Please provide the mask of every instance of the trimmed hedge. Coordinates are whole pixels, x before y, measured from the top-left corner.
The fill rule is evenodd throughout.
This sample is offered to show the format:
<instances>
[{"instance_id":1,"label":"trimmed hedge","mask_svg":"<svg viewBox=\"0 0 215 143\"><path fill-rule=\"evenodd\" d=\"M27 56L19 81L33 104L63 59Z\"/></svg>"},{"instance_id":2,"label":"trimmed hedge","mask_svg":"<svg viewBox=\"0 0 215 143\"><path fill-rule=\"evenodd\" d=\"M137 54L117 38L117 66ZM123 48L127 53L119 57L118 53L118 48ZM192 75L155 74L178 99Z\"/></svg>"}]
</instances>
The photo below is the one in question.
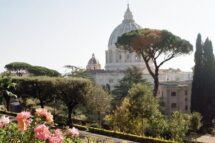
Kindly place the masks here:
<instances>
[{"instance_id":1,"label":"trimmed hedge","mask_svg":"<svg viewBox=\"0 0 215 143\"><path fill-rule=\"evenodd\" d=\"M18 114L14 112L13 112L0 110L0 114L2 114L10 116L14 116L14 117Z\"/></svg>"},{"instance_id":2,"label":"trimmed hedge","mask_svg":"<svg viewBox=\"0 0 215 143\"><path fill-rule=\"evenodd\" d=\"M83 131L87 131L89 129L85 126L74 124L73 124L74 127L78 129Z\"/></svg>"},{"instance_id":3,"label":"trimmed hedge","mask_svg":"<svg viewBox=\"0 0 215 143\"><path fill-rule=\"evenodd\" d=\"M169 140L165 140L160 138L156 138L141 136L130 134L123 133L114 131L108 130L97 128L90 127L88 128L85 126L83 126L75 124L73 126L79 129L79 130L83 130L88 131L92 133L95 133L108 136L114 137L122 139L129 140L137 142L146 143L177 143L177 142Z\"/></svg>"}]
</instances>

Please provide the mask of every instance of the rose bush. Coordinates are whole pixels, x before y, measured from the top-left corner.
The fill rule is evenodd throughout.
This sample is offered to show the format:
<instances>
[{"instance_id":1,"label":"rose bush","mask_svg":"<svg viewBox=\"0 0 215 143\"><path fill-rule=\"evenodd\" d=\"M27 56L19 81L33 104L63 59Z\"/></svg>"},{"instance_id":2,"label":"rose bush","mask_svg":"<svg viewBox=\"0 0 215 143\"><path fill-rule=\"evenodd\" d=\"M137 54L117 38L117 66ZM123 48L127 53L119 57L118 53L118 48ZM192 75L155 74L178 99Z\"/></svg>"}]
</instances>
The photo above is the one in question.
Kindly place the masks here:
<instances>
[{"instance_id":1,"label":"rose bush","mask_svg":"<svg viewBox=\"0 0 215 143\"><path fill-rule=\"evenodd\" d=\"M9 117L3 116L0 119L0 142L7 143L80 143L82 142L80 138L79 137L79 131L75 128L59 129L55 129L54 126L53 116L46 109L40 108L35 110L34 116L29 112L22 112L17 114L16 119L17 123L13 122L10 121Z\"/></svg>"}]
</instances>

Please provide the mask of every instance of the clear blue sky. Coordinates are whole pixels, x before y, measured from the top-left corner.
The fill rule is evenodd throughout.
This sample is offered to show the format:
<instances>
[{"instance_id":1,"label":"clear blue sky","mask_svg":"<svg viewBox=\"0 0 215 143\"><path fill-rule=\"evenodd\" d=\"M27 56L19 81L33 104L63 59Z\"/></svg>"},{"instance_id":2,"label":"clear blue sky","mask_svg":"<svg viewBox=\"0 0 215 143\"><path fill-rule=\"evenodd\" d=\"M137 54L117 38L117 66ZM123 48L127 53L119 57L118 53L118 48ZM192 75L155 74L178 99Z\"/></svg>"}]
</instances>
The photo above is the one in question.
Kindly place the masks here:
<instances>
[{"instance_id":1,"label":"clear blue sky","mask_svg":"<svg viewBox=\"0 0 215 143\"><path fill-rule=\"evenodd\" d=\"M121 23L128 1L130 4L130 8L133 13L135 21L143 27L162 29L166 29L183 38L195 45L196 36L200 32L203 38L209 37L215 44L215 0L0 0L0 71L4 71L4 65L11 62L18 61L26 62L35 65L45 66L49 68L55 69L63 73L65 69L62 67L65 65L73 65L85 68L88 61L91 57L93 52L104 68L105 63L105 51L107 47L109 37L114 28ZM184 70L189 70L193 65L193 54L178 58L166 64L163 68L169 67L180 68Z\"/></svg>"}]
</instances>

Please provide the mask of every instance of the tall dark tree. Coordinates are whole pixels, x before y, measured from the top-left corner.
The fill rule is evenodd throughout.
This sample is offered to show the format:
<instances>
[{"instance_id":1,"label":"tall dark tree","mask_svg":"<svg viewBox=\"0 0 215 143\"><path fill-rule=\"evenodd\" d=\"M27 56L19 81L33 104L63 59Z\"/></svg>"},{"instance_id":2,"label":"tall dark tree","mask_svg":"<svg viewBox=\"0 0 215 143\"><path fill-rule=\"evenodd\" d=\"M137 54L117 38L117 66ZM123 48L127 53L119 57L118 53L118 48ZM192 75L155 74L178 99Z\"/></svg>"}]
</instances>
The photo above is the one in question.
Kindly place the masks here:
<instances>
[{"instance_id":1,"label":"tall dark tree","mask_svg":"<svg viewBox=\"0 0 215 143\"><path fill-rule=\"evenodd\" d=\"M213 52L212 42L207 38L205 42L203 47L204 51L204 60L203 58L204 65L203 70L204 68L203 74L204 72L204 91L203 96L204 94L203 107L203 113L202 111L203 119L204 121L206 126L209 125L209 127L212 123L212 120L215 119L215 82L215 77L214 79L215 73L215 60Z\"/></svg>"},{"instance_id":2,"label":"tall dark tree","mask_svg":"<svg viewBox=\"0 0 215 143\"><path fill-rule=\"evenodd\" d=\"M214 79L215 71L215 58L214 58L212 42L207 38L203 44L202 42L200 33L197 38L196 46L195 61L194 73L192 87L191 104L191 108L192 112L196 111L201 113L203 117L203 121L204 127L210 127L212 123L212 120L215 119L215 77Z\"/></svg>"},{"instance_id":3,"label":"tall dark tree","mask_svg":"<svg viewBox=\"0 0 215 143\"><path fill-rule=\"evenodd\" d=\"M194 112L194 111L203 112L200 110L204 109L200 106L202 101L203 95L203 89L202 87L204 86L203 79L203 45L201 37L201 34L198 34L196 42L195 60L195 65L193 71L193 78L192 87L191 104L191 111Z\"/></svg>"}]
</instances>

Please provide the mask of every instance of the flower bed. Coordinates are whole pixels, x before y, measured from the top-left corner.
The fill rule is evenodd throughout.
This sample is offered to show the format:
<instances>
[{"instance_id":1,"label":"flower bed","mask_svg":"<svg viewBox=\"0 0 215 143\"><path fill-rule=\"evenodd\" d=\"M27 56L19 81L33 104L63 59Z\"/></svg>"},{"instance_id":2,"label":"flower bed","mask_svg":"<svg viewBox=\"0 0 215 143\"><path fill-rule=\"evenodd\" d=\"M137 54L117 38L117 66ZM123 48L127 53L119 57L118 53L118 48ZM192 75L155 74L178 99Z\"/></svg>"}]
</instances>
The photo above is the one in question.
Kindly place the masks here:
<instances>
[{"instance_id":1,"label":"flower bed","mask_svg":"<svg viewBox=\"0 0 215 143\"><path fill-rule=\"evenodd\" d=\"M50 112L49 112L45 109L40 108L35 110L34 116L29 112L22 112L17 114L16 119L17 123L12 123L9 118L3 115L0 119L0 141L4 143L80 143L82 142L80 138L79 137L79 132L76 128L56 129L54 128L54 124L53 117Z\"/></svg>"}]
</instances>

